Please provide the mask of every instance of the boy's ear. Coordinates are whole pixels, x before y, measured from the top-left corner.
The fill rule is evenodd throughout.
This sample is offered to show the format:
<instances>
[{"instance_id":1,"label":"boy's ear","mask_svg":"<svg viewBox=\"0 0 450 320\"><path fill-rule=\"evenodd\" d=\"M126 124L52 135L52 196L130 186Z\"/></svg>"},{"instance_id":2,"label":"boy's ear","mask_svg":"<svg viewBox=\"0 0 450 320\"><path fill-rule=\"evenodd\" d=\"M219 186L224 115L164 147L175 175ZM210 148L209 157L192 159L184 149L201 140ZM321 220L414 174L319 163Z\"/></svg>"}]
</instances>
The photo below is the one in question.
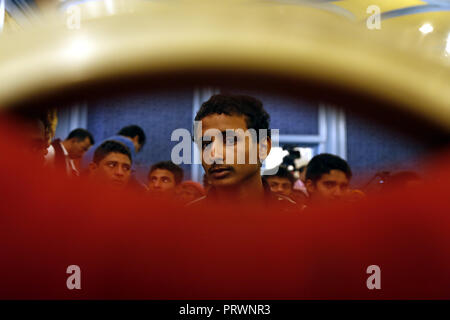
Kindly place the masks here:
<instances>
[{"instance_id":1,"label":"boy's ear","mask_svg":"<svg viewBox=\"0 0 450 320\"><path fill-rule=\"evenodd\" d=\"M75 138L74 140L73 138L68 140L67 140L70 146L73 146Z\"/></svg>"},{"instance_id":2,"label":"boy's ear","mask_svg":"<svg viewBox=\"0 0 450 320\"><path fill-rule=\"evenodd\" d=\"M98 167L98 166L95 162L91 162L89 165L89 173L93 173Z\"/></svg>"},{"instance_id":3,"label":"boy's ear","mask_svg":"<svg viewBox=\"0 0 450 320\"><path fill-rule=\"evenodd\" d=\"M271 139L270 137L266 137L265 139L260 141L259 144L259 158L261 162L261 163L266 159L270 152L271 148Z\"/></svg>"},{"instance_id":4,"label":"boy's ear","mask_svg":"<svg viewBox=\"0 0 450 320\"><path fill-rule=\"evenodd\" d=\"M315 186L312 180L308 179L307 181L306 179L305 186L306 187L308 194L312 195L311 194L315 191Z\"/></svg>"}]
</instances>

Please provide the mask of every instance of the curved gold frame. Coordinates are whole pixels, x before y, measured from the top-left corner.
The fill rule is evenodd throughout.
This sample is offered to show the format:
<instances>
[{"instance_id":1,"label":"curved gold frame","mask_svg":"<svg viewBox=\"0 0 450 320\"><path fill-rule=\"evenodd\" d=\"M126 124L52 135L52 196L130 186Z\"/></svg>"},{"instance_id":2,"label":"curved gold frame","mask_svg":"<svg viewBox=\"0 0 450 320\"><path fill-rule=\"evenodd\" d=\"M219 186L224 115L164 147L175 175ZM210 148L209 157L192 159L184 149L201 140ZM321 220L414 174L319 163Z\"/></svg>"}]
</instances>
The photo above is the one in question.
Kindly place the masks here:
<instances>
[{"instance_id":1,"label":"curved gold frame","mask_svg":"<svg viewBox=\"0 0 450 320\"><path fill-rule=\"evenodd\" d=\"M420 50L406 52L396 45L397 34L378 36L372 31L326 12L304 7L259 4L243 1L229 3L188 1L160 3L138 3L127 0L116 14L83 18L80 30L69 30L59 22L0 37L0 106L9 106L33 100L44 93L55 93L85 83L100 84L113 78L127 78L144 74L148 75L223 70L234 72L272 75L278 78L316 82L384 100L406 112L417 115L446 131L450 130L450 69Z\"/></svg>"}]
</instances>

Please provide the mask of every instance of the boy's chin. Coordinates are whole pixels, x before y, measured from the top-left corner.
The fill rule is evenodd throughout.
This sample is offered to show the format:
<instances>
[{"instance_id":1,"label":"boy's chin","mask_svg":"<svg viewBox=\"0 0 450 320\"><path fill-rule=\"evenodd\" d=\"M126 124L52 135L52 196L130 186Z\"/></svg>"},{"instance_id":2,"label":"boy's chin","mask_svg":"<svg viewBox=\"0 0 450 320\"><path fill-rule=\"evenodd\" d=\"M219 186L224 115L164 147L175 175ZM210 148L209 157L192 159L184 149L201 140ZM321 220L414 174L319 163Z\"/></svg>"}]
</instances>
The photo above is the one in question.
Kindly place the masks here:
<instances>
[{"instance_id":1,"label":"boy's chin","mask_svg":"<svg viewBox=\"0 0 450 320\"><path fill-rule=\"evenodd\" d=\"M223 179L215 179L211 181L211 185L215 187L232 187L236 185L237 183L233 177L227 177Z\"/></svg>"}]
</instances>

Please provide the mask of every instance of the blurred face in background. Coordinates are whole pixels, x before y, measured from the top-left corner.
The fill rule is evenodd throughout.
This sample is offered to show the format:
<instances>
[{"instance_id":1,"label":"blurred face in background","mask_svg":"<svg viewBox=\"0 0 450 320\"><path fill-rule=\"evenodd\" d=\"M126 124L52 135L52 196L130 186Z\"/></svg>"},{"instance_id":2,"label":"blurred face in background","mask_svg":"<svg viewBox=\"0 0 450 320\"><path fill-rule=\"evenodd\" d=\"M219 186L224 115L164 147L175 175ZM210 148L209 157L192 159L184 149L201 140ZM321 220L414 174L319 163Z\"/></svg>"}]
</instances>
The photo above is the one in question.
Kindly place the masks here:
<instances>
[{"instance_id":1,"label":"blurred face in background","mask_svg":"<svg viewBox=\"0 0 450 320\"><path fill-rule=\"evenodd\" d=\"M188 203L197 199L198 199L205 195L193 186L181 184L178 188L177 192L177 196L179 200L183 203Z\"/></svg>"},{"instance_id":2,"label":"blurred face in background","mask_svg":"<svg viewBox=\"0 0 450 320\"><path fill-rule=\"evenodd\" d=\"M299 177L298 177L304 184L306 181L306 167L301 171L299 171Z\"/></svg>"},{"instance_id":3,"label":"blurred face in background","mask_svg":"<svg viewBox=\"0 0 450 320\"><path fill-rule=\"evenodd\" d=\"M131 175L131 162L130 158L126 155L121 153L111 152L105 157L97 164L93 162L90 165L90 171L91 175L97 179L115 188L121 189L126 187L130 179Z\"/></svg>"},{"instance_id":4,"label":"blurred face in background","mask_svg":"<svg viewBox=\"0 0 450 320\"><path fill-rule=\"evenodd\" d=\"M136 136L132 138L133 137L125 137L131 140L134 146L136 153L141 151L142 146L139 142L139 137L137 134Z\"/></svg>"},{"instance_id":5,"label":"blurred face in background","mask_svg":"<svg viewBox=\"0 0 450 320\"><path fill-rule=\"evenodd\" d=\"M170 193L174 191L176 186L175 176L171 171L164 169L155 169L149 174L149 178L148 187L151 192L166 193Z\"/></svg>"},{"instance_id":6,"label":"blurred face in background","mask_svg":"<svg viewBox=\"0 0 450 320\"><path fill-rule=\"evenodd\" d=\"M323 174L315 183L311 180L306 180L306 185L308 193L310 196L312 201L334 201L343 199L348 196L349 192L349 180L343 171L337 170L330 170L330 172Z\"/></svg>"},{"instance_id":7,"label":"blurred face in background","mask_svg":"<svg viewBox=\"0 0 450 320\"><path fill-rule=\"evenodd\" d=\"M38 120L34 120L26 123L23 131L24 151L28 154L39 159L39 161L44 161L44 157L48 153L47 149L49 145L45 127L42 121Z\"/></svg>"},{"instance_id":8,"label":"blurred face in background","mask_svg":"<svg viewBox=\"0 0 450 320\"><path fill-rule=\"evenodd\" d=\"M271 192L282 195L286 196L290 196L292 193L292 186L293 188L291 181L287 178L273 176L271 177L266 177L267 182L270 188Z\"/></svg>"},{"instance_id":9,"label":"blurred face in background","mask_svg":"<svg viewBox=\"0 0 450 320\"><path fill-rule=\"evenodd\" d=\"M68 149L69 157L73 159L78 159L82 158L85 152L91 147L91 143L90 139L87 137L83 140L79 140L75 138L71 139L70 140L70 145Z\"/></svg>"}]
</instances>

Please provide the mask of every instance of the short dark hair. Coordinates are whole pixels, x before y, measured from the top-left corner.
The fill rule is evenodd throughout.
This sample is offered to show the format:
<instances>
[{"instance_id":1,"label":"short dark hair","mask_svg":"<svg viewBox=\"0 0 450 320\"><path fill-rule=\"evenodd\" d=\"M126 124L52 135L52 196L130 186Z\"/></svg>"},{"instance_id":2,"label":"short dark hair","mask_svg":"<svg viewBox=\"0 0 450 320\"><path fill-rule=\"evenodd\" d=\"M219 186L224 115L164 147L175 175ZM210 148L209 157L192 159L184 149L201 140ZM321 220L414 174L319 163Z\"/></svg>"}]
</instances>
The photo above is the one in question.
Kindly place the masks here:
<instances>
[{"instance_id":1,"label":"short dark hair","mask_svg":"<svg viewBox=\"0 0 450 320\"><path fill-rule=\"evenodd\" d=\"M94 153L93 160L94 163L99 164L108 154L113 153L118 153L123 154L129 157L130 161L131 162L132 162L132 158L131 153L128 147L125 145L117 141L109 140L104 142L98 147L97 148Z\"/></svg>"},{"instance_id":2,"label":"short dark hair","mask_svg":"<svg viewBox=\"0 0 450 320\"><path fill-rule=\"evenodd\" d=\"M81 128L77 128L77 129L72 130L69 134L66 139L67 140L74 138L78 141L78 142L83 141L87 138L89 138L90 142L92 145L95 144L94 138L90 132L86 130Z\"/></svg>"},{"instance_id":3,"label":"short dark hair","mask_svg":"<svg viewBox=\"0 0 450 320\"><path fill-rule=\"evenodd\" d=\"M146 141L146 136L142 128L136 125L128 125L130 126L123 127L118 133L118 135L127 136L125 137L133 138L138 135L138 143L143 147Z\"/></svg>"},{"instance_id":4,"label":"short dark hair","mask_svg":"<svg viewBox=\"0 0 450 320\"><path fill-rule=\"evenodd\" d=\"M265 110L261 101L253 97L244 95L220 94L215 94L208 101L204 102L195 117L195 121L199 121L208 116L214 114L223 114L231 116L234 115L245 116L247 128L256 130L256 132L259 142L259 129L267 129L267 137L270 137L270 132L269 128L270 116Z\"/></svg>"},{"instance_id":5,"label":"short dark hair","mask_svg":"<svg viewBox=\"0 0 450 320\"><path fill-rule=\"evenodd\" d=\"M314 183L320 179L323 174L330 173L331 170L338 170L343 172L349 180L352 176L352 172L347 162L341 158L335 155L324 153L315 156L310 161L307 166L305 179L313 181Z\"/></svg>"},{"instance_id":6,"label":"short dark hair","mask_svg":"<svg viewBox=\"0 0 450 320\"><path fill-rule=\"evenodd\" d=\"M287 178L293 186L296 180L296 179L291 171L290 171L284 166L279 166L278 169L277 173L276 173L272 175L264 175L263 178L267 180L273 177Z\"/></svg>"},{"instance_id":7,"label":"short dark hair","mask_svg":"<svg viewBox=\"0 0 450 320\"><path fill-rule=\"evenodd\" d=\"M150 179L150 177L151 173L157 169L161 169L170 171L174 176L175 179L175 183L178 184L182 181L184 176L184 172L182 168L171 161L162 161L152 165L148 174L148 179Z\"/></svg>"}]
</instances>

